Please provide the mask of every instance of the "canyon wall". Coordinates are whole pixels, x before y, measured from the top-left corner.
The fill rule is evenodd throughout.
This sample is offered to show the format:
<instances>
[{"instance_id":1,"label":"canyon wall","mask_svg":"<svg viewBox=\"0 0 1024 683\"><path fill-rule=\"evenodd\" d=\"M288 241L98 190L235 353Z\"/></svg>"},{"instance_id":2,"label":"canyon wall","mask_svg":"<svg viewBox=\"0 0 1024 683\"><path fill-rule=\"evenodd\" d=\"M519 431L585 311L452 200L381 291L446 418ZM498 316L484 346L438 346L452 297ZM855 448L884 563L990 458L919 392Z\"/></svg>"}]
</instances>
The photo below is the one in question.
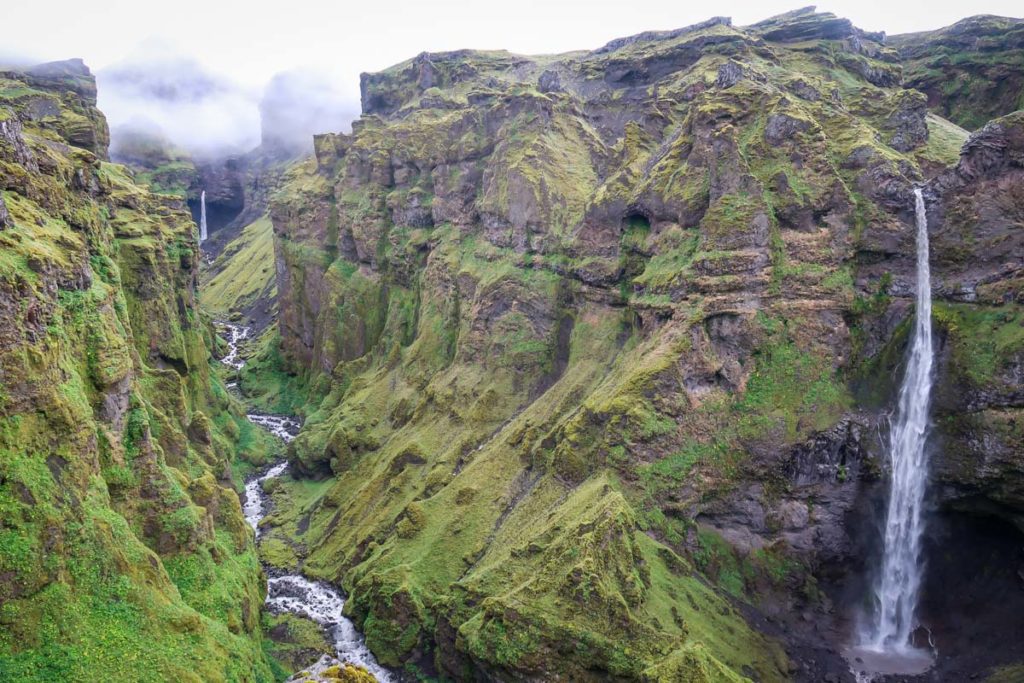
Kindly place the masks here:
<instances>
[{"instance_id":1,"label":"canyon wall","mask_svg":"<svg viewBox=\"0 0 1024 683\"><path fill-rule=\"evenodd\" d=\"M783 680L845 674L825 653L842 635L833 595L821 585L835 568L866 573L870 559L849 522L877 500L886 460L880 434L898 382L913 296L913 185L925 183L933 218L936 319L942 350L938 393L937 505L1019 521L1021 461L1021 130L1019 113L991 124L974 136L928 110L928 96L902 86L904 64L896 48L834 16L802 10L741 29L722 18L677 31L639 34L588 52L541 57L474 51L422 55L362 80L363 115L350 134L317 135L315 160L293 167L272 204L282 363L321 392L289 454L308 487L282 496L272 536L306 572L345 585L353 613L380 661L430 675L499 679Z\"/></svg>"},{"instance_id":2,"label":"canyon wall","mask_svg":"<svg viewBox=\"0 0 1024 683\"><path fill-rule=\"evenodd\" d=\"M271 681L275 676L261 646L260 614L265 582L232 480L231 464L236 457L264 458L267 445L210 369L213 332L197 307L198 254L195 228L182 199L150 193L127 168L107 161L107 126L96 106L95 82L89 70L78 60L0 73L0 492L0 678L7 680Z\"/></svg>"}]
</instances>

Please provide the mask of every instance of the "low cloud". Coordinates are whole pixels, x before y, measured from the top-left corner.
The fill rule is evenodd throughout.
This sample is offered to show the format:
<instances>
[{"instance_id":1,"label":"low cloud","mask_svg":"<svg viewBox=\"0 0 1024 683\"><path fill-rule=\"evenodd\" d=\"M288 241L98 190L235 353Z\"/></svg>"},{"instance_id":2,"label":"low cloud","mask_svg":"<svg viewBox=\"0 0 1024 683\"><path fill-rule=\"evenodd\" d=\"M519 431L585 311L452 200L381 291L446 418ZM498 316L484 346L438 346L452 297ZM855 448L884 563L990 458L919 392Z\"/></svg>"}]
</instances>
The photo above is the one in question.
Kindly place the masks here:
<instances>
[{"instance_id":1,"label":"low cloud","mask_svg":"<svg viewBox=\"0 0 1024 683\"><path fill-rule=\"evenodd\" d=\"M265 145L297 151L312 151L312 137L315 133L328 132L348 132L351 127L351 121L359 115L360 109L358 98L337 88L337 82L324 72L311 69L296 69L276 74L268 83L259 107L261 118L261 138Z\"/></svg>"},{"instance_id":2,"label":"low cloud","mask_svg":"<svg viewBox=\"0 0 1024 683\"><path fill-rule=\"evenodd\" d=\"M260 127L258 107L259 91L242 86L211 73L196 61L165 51L157 51L152 54L137 51L133 57L97 73L99 105L109 120L115 140L119 130L159 130L176 145L198 156L217 156L249 149L258 144Z\"/></svg>"},{"instance_id":3,"label":"low cloud","mask_svg":"<svg viewBox=\"0 0 1024 683\"><path fill-rule=\"evenodd\" d=\"M142 132L148 135L158 133L176 146L199 158L219 157L247 151L262 143L273 149L291 154L311 151L313 133L349 130L351 122L359 113L358 94L340 88L337 79L320 70L307 68L290 70L273 75L264 88L245 86L213 73L198 62L162 44L143 44L126 59L98 72L99 106L110 122L115 149L119 137Z\"/></svg>"}]
</instances>

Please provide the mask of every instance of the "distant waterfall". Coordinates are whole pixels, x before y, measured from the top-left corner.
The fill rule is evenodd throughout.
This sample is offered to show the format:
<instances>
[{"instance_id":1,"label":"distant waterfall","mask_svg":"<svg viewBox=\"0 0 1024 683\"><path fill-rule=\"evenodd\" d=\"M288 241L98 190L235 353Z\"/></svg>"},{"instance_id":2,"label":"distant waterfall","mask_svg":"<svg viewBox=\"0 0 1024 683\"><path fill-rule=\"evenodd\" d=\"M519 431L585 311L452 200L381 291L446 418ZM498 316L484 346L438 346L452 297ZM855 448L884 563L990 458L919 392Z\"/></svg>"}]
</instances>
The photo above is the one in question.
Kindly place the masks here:
<instances>
[{"instance_id":1,"label":"distant waterfall","mask_svg":"<svg viewBox=\"0 0 1024 683\"><path fill-rule=\"evenodd\" d=\"M927 474L925 447L928 425L933 360L929 247L926 210L921 190L915 188L917 241L916 309L910 355L900 392L897 411L890 435L890 453L892 480L885 530L882 570L876 589L877 609L874 622L864 644L880 650L902 650L909 648L911 635L916 626L915 614L922 577L921 542L924 526L922 510Z\"/></svg>"},{"instance_id":2,"label":"distant waterfall","mask_svg":"<svg viewBox=\"0 0 1024 683\"><path fill-rule=\"evenodd\" d=\"M206 207L205 200L205 191L201 191L200 231L199 240L200 244L206 240L208 236L207 229Z\"/></svg>"}]
</instances>

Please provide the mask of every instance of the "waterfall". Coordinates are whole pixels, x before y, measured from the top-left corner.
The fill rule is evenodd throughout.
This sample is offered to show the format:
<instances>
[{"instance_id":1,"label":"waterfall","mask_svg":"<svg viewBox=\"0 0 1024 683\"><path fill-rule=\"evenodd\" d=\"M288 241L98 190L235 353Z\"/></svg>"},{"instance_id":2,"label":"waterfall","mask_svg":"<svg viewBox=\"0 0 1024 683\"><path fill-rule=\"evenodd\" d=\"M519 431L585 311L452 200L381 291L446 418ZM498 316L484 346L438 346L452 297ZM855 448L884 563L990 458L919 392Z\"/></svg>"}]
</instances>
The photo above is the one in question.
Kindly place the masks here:
<instances>
[{"instance_id":1,"label":"waterfall","mask_svg":"<svg viewBox=\"0 0 1024 683\"><path fill-rule=\"evenodd\" d=\"M200 231L199 240L200 244L206 240L208 236L207 231L207 220L206 216L205 191L201 191L200 222Z\"/></svg>"},{"instance_id":2,"label":"waterfall","mask_svg":"<svg viewBox=\"0 0 1024 683\"><path fill-rule=\"evenodd\" d=\"M927 475L925 444L927 436L933 360L931 321L931 296L928 235L926 210L921 190L915 189L917 245L916 309L910 353L902 385L899 392L897 411L889 439L889 448L892 476L891 489L885 526L882 571L876 586L877 612L864 644L878 650L907 650L910 646L911 635L916 626L915 614L922 577L921 542L924 525L922 511Z\"/></svg>"}]
</instances>

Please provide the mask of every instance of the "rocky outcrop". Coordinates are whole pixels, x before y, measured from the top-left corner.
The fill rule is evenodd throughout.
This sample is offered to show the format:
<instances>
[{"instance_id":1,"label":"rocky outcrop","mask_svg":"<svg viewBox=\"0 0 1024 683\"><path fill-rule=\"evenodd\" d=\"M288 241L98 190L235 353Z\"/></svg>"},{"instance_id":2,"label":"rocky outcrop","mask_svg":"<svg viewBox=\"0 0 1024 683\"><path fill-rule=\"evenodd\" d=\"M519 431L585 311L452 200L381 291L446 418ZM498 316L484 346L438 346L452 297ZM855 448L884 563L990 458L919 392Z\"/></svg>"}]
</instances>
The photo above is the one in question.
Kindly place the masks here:
<instances>
[{"instance_id":1,"label":"rocky outcrop","mask_svg":"<svg viewBox=\"0 0 1024 683\"><path fill-rule=\"evenodd\" d=\"M1024 106L1020 98L1024 84L1021 56L1024 45L1024 20L984 15L979 15L962 20L951 26L935 31L892 36L886 42L897 49L905 64L905 84L926 94L929 108L968 130L976 130L991 119L1008 114Z\"/></svg>"},{"instance_id":2,"label":"rocky outcrop","mask_svg":"<svg viewBox=\"0 0 1024 683\"><path fill-rule=\"evenodd\" d=\"M105 119L96 108L96 84L91 72L80 58L63 61L46 63L19 71L0 71L0 79L23 83L35 92L16 92L13 102L26 118L35 121L52 117L48 124L59 136L72 145L85 149L106 160L109 141L109 130Z\"/></svg>"}]
</instances>

